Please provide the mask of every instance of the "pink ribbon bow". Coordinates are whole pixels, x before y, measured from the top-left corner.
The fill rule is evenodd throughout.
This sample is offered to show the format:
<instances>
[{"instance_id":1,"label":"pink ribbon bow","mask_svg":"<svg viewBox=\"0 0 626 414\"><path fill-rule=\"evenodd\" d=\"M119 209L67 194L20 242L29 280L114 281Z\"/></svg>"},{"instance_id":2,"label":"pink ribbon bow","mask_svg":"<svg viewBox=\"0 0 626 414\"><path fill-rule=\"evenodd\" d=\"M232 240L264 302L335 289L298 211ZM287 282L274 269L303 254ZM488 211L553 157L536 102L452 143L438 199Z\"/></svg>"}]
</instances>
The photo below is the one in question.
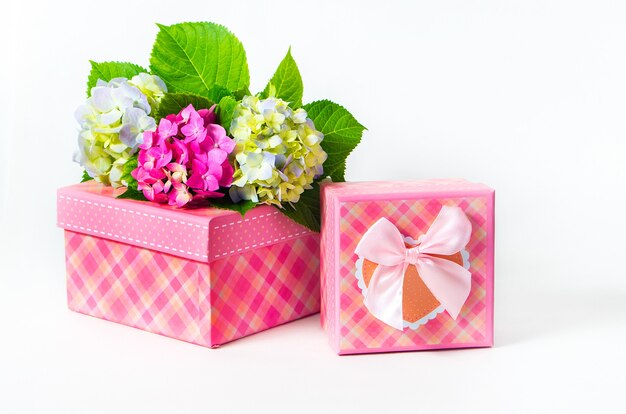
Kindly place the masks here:
<instances>
[{"instance_id":1,"label":"pink ribbon bow","mask_svg":"<svg viewBox=\"0 0 626 414\"><path fill-rule=\"evenodd\" d=\"M405 271L409 265L414 265L424 283L453 319L457 317L470 292L471 282L471 272L451 260L437 257L432 255L451 255L457 253L466 246L470 238L472 229L470 221L461 209L457 207L443 206L418 246L406 249L402 233L386 218L379 219L363 236L356 248L355 253L361 257L378 264L371 278L365 295L364 304L376 318L399 330L403 330L402 296Z\"/></svg>"}]
</instances>

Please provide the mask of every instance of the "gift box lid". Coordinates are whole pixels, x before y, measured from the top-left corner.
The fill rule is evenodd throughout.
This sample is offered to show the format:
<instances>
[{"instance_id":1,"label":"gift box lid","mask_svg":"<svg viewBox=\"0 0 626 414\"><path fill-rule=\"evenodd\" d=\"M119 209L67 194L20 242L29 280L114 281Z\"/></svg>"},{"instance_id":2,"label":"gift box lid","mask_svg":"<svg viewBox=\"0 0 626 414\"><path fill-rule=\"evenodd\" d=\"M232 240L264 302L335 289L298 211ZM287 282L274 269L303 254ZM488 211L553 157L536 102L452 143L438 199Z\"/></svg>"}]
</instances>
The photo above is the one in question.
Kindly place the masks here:
<instances>
[{"instance_id":1,"label":"gift box lid","mask_svg":"<svg viewBox=\"0 0 626 414\"><path fill-rule=\"evenodd\" d=\"M272 206L259 206L249 210L243 218L238 212L214 208L178 208L149 202L115 198L119 191L92 181L60 188L57 193L57 225L61 228L167 253L196 261L208 262L303 236L311 231L293 221Z\"/></svg>"},{"instance_id":2,"label":"gift box lid","mask_svg":"<svg viewBox=\"0 0 626 414\"><path fill-rule=\"evenodd\" d=\"M493 189L481 183L475 183L462 179L452 178L454 179L435 179L412 181L390 181L358 182L324 183L322 192L326 202L333 201L350 201L384 199L392 200L403 198L416 198L464 195L492 193Z\"/></svg>"}]
</instances>

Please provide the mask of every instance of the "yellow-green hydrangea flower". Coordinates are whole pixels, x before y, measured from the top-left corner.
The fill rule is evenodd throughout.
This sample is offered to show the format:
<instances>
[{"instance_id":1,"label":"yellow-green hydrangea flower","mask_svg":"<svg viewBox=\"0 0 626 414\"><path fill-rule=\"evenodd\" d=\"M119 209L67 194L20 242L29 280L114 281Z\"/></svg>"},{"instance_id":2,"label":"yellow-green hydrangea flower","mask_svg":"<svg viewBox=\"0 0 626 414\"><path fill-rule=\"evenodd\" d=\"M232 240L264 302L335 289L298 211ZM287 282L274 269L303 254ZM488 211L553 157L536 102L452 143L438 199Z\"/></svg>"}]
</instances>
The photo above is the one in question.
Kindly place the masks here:
<instances>
[{"instance_id":1,"label":"yellow-green hydrangea flower","mask_svg":"<svg viewBox=\"0 0 626 414\"><path fill-rule=\"evenodd\" d=\"M263 99L253 96L245 96L234 110L230 131L236 142L234 162L235 166L234 180L230 190L230 195L233 201L247 200L280 206L284 203L296 203L305 189L310 189L313 180L323 174L323 164L328 157L320 145L324 137L320 131L316 130L312 120L308 118L305 110L301 108L294 110L289 107L287 102L274 97Z\"/></svg>"},{"instance_id":2,"label":"yellow-green hydrangea flower","mask_svg":"<svg viewBox=\"0 0 626 414\"><path fill-rule=\"evenodd\" d=\"M107 82L100 80L91 90L91 96L75 111L75 116L80 125L78 141L78 150L74 156L74 160L83 166L89 175L97 181L115 187L128 185L122 181L123 166L137 150L138 146L143 142L143 132L154 130L157 122L150 115L167 90L165 84L156 76L142 73L129 80L122 78L116 78Z\"/></svg>"}]
</instances>

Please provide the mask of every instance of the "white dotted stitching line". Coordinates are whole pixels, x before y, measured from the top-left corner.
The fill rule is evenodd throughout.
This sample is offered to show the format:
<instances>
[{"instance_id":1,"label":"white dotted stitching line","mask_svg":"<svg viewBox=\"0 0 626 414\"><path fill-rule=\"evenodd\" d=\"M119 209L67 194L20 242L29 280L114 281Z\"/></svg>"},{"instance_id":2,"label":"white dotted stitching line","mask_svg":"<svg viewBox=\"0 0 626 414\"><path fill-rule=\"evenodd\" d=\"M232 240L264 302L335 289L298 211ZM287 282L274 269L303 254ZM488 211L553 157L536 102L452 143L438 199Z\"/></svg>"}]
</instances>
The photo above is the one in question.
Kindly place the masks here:
<instances>
[{"instance_id":1,"label":"white dotted stitching line","mask_svg":"<svg viewBox=\"0 0 626 414\"><path fill-rule=\"evenodd\" d=\"M175 248L153 243L138 239L134 239L130 237L121 236L119 235L88 228L82 226L78 226L67 223L59 222L59 226L64 227L66 226L84 231L102 234L107 236L138 243L168 250L171 250L175 252L186 253L186 254L204 258L208 258L208 256L193 252Z\"/></svg>"},{"instance_id":2,"label":"white dotted stitching line","mask_svg":"<svg viewBox=\"0 0 626 414\"><path fill-rule=\"evenodd\" d=\"M65 223L59 222L59 226L67 226L86 231L103 234L108 236L139 243L150 246L197 256L197 257L208 258L208 256L184 250L152 243L141 240L101 231ZM59 198L71 200L82 203L104 207L131 213L164 220L185 225L194 226L207 230L208 227L182 221L140 212L128 209L109 206L99 203L59 195ZM233 250L219 254L216 254L213 258L221 257L238 252L246 251L250 249L270 244L273 241L267 241ZM238 221L214 227L214 229L222 228L236 224L239 224L264 217L279 214L279 212L273 212ZM311 233L310 231L303 231L274 239L273 242L276 242L301 235Z\"/></svg>"},{"instance_id":3,"label":"white dotted stitching line","mask_svg":"<svg viewBox=\"0 0 626 414\"><path fill-rule=\"evenodd\" d=\"M81 203L85 203L87 204L115 210L144 216L172 222L204 229L204 230L208 230L208 226L202 226L197 224L179 220L173 219L152 214L149 214L129 209L116 207L95 202L59 195L59 198L64 199L70 200Z\"/></svg>"},{"instance_id":4,"label":"white dotted stitching line","mask_svg":"<svg viewBox=\"0 0 626 414\"><path fill-rule=\"evenodd\" d=\"M70 227L84 231L98 233L127 241L140 243L154 247L170 250L177 252L185 253L199 257L208 258L208 256L184 250L144 241L145 240L135 239L128 237L122 236L89 228L86 228L82 226L78 226L67 223L59 222L58 224L63 227ZM240 248L219 254L217 254L212 258L217 258L238 252L242 252L254 248L270 244L272 241L263 242ZM295 233L274 239L273 242L276 242L284 240L288 238L296 237L302 235L312 233L308 231L303 231L301 232Z\"/></svg>"},{"instance_id":5,"label":"white dotted stitching line","mask_svg":"<svg viewBox=\"0 0 626 414\"><path fill-rule=\"evenodd\" d=\"M228 223L220 226L215 226L213 229L225 228L226 227L247 222L254 220L264 217L268 216L267 217L279 214L279 212L271 212L273 213L269 213L253 217L249 219L240 220L235 222Z\"/></svg>"}]
</instances>

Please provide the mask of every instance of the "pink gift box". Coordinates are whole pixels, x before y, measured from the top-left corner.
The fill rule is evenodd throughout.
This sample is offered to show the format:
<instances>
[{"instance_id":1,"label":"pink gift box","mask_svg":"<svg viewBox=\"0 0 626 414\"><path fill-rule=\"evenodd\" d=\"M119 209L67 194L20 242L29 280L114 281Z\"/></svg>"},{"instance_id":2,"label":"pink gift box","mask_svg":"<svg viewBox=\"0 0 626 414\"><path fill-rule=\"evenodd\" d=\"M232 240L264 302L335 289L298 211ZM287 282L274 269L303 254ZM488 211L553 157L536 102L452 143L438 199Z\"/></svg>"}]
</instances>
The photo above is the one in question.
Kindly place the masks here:
<instances>
[{"instance_id":1,"label":"pink gift box","mask_svg":"<svg viewBox=\"0 0 626 414\"><path fill-rule=\"evenodd\" d=\"M347 354L493 346L494 232L494 191L485 185L455 179L396 182L326 183L322 186L321 277L321 322L328 335L331 347L339 354ZM428 259L434 256L419 252L427 233L446 232L445 226L433 225L436 219L443 223L445 212L459 212L457 219L467 223L466 240L460 250L435 257L435 262L440 268L453 265L455 274L465 277L465 296L455 290L461 285L452 280L448 285L454 292L459 306L455 312L446 296L451 292L435 288L438 278L425 279L422 274L423 264L415 264L419 257ZM400 267L406 261L406 271L399 271L397 296L385 296L383 273L389 277L389 268L359 255L365 233L371 238L377 236L378 226L371 230L375 223L384 222L390 232L398 232L400 247L421 256L404 255ZM369 242L375 249L386 249L385 238ZM388 321L399 319L394 328ZM375 285L373 281L375 272L379 273ZM391 313L395 318L384 318Z\"/></svg>"},{"instance_id":2,"label":"pink gift box","mask_svg":"<svg viewBox=\"0 0 626 414\"><path fill-rule=\"evenodd\" d=\"M319 236L287 218L275 208L267 206L256 207L243 217L239 213L212 208L178 209L153 203L114 198L112 189L93 182L63 188L58 191L58 225L65 230L68 305L71 310L200 345L212 347L315 313L319 311Z\"/></svg>"}]
</instances>

